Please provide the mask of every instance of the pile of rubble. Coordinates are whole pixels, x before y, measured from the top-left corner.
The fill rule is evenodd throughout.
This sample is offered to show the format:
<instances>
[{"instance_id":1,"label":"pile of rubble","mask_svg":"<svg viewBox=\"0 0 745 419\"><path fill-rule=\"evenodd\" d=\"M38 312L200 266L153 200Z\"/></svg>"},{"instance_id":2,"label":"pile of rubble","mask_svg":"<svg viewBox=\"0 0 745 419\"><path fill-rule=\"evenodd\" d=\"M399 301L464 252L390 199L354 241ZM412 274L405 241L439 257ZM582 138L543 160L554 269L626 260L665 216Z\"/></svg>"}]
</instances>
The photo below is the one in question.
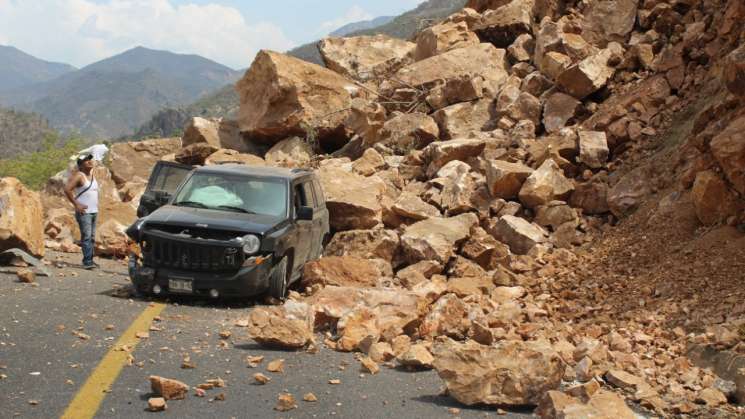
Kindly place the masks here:
<instances>
[{"instance_id":1,"label":"pile of rubble","mask_svg":"<svg viewBox=\"0 0 745 419\"><path fill-rule=\"evenodd\" d=\"M105 182L103 208L110 208L99 239L103 253L116 254L127 246L112 239L132 213L152 164L160 158L195 165L231 162L314 168L323 182L334 235L322 258L305 266L301 294L293 292L284 306L254 309L248 319L250 336L261 344L298 348L322 344L339 351L356 351L368 371L384 365L436 369L452 397L465 405L534 406L541 417L635 417L627 402L658 415L727 415L737 411L731 402L745 403L745 371L725 381L686 358L689 343L720 342L725 335L733 352L744 352L743 336L724 326L699 336L670 325L664 311L642 311L614 318L603 300L609 286L592 281L591 252L614 226L648 203L661 203L661 191L688 198L694 208L696 225L745 225L745 41L745 6L741 0L591 0L583 2L543 0L470 1L466 8L420 33L411 43L382 36L329 39L319 45L327 69L272 51L261 51L236 88L242 101L238 121L192 120L181 139L114 145L110 164L97 177ZM59 190L61 179L51 179L42 199L46 213L45 233L63 247L75 232ZM623 284L634 279L631 271L619 273L616 292L634 294ZM645 232L636 230L629 240L642 240Z\"/></svg>"}]
</instances>

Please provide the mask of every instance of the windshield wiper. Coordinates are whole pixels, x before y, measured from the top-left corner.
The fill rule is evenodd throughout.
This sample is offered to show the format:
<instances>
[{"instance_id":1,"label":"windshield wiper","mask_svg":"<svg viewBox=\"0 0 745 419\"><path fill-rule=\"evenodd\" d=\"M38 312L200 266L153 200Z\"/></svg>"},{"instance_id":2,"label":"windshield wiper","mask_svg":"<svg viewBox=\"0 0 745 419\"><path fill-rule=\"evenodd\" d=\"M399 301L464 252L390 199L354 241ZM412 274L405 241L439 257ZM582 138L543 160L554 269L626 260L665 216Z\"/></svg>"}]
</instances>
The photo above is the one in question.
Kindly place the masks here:
<instances>
[{"instance_id":1,"label":"windshield wiper","mask_svg":"<svg viewBox=\"0 0 745 419\"><path fill-rule=\"evenodd\" d=\"M245 209L241 207L232 206L224 205L220 205L215 208L218 208L223 209L240 212L248 214L256 214L255 212L248 210Z\"/></svg>"},{"instance_id":2,"label":"windshield wiper","mask_svg":"<svg viewBox=\"0 0 745 419\"><path fill-rule=\"evenodd\" d=\"M175 206L188 206L202 208L207 208L209 207L204 204L199 202L191 201L182 201L172 204Z\"/></svg>"}]
</instances>

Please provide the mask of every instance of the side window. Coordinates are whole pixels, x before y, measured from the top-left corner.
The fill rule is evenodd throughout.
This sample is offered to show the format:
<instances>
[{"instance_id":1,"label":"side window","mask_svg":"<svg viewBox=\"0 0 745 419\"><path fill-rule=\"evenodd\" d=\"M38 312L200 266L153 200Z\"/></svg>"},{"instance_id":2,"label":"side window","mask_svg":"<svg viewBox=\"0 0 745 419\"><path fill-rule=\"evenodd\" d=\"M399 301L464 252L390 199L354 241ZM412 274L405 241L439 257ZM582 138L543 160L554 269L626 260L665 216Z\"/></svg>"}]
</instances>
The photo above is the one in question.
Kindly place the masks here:
<instances>
[{"instance_id":1,"label":"side window","mask_svg":"<svg viewBox=\"0 0 745 419\"><path fill-rule=\"evenodd\" d=\"M316 205L316 201L314 195L313 188L311 182L304 182L303 184L302 182L302 187L306 201L306 205L314 208L318 205Z\"/></svg>"},{"instance_id":2,"label":"side window","mask_svg":"<svg viewBox=\"0 0 745 419\"><path fill-rule=\"evenodd\" d=\"M316 179L313 180L313 185L315 193L316 200L317 206L321 206L321 205L325 200L325 196L324 196L322 188L319 181Z\"/></svg>"},{"instance_id":3,"label":"side window","mask_svg":"<svg viewBox=\"0 0 745 419\"><path fill-rule=\"evenodd\" d=\"M188 169L170 166L162 166L156 178L152 189L158 191L165 191L171 193L173 193L191 170Z\"/></svg>"},{"instance_id":4,"label":"side window","mask_svg":"<svg viewBox=\"0 0 745 419\"><path fill-rule=\"evenodd\" d=\"M307 206L307 200L304 189L301 184L294 185L294 206L296 210L302 206Z\"/></svg>"}]
</instances>

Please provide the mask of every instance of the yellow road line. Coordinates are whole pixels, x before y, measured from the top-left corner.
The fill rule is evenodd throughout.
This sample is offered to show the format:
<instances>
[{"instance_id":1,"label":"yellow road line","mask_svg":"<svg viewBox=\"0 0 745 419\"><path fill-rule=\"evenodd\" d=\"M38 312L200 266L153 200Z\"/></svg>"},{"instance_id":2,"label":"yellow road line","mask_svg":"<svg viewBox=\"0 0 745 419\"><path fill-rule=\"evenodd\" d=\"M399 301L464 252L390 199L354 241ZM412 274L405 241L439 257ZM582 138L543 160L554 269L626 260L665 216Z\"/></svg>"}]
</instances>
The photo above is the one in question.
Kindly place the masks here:
<instances>
[{"instance_id":1,"label":"yellow road line","mask_svg":"<svg viewBox=\"0 0 745 419\"><path fill-rule=\"evenodd\" d=\"M135 336L137 332L147 331L152 321L165 308L164 304L155 303L147 307L135 320L103 358L73 399L61 417L63 419L85 419L94 417L106 395L106 392L114 383L127 361L128 352L120 349L125 346L135 348L139 340Z\"/></svg>"}]
</instances>

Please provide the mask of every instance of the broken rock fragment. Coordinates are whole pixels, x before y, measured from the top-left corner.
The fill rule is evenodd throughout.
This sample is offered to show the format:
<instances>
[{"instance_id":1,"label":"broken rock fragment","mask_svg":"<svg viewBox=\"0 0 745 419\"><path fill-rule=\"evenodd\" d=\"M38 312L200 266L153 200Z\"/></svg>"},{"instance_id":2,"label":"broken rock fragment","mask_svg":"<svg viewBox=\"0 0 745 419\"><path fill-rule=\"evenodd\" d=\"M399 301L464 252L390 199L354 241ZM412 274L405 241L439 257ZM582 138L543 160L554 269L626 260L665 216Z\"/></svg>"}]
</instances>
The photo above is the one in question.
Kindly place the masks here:
<instances>
[{"instance_id":1,"label":"broken rock fragment","mask_svg":"<svg viewBox=\"0 0 745 419\"><path fill-rule=\"evenodd\" d=\"M413 62L413 53L416 47L414 43L380 34L373 36L335 37L326 38L319 42L318 48L325 63L326 67L346 77L363 82L383 77L396 71L403 66Z\"/></svg>"},{"instance_id":2,"label":"broken rock fragment","mask_svg":"<svg viewBox=\"0 0 745 419\"><path fill-rule=\"evenodd\" d=\"M432 363L434 359L432 355L427 348L427 347L422 344L414 344L405 352L401 354L396 358L399 363L404 366L408 366L420 368L432 368Z\"/></svg>"},{"instance_id":3,"label":"broken rock fragment","mask_svg":"<svg viewBox=\"0 0 745 419\"><path fill-rule=\"evenodd\" d=\"M313 341L314 310L307 304L289 300L283 306L271 307L259 307L252 310L248 318L249 322L248 332L249 336L260 344L285 348L302 348Z\"/></svg>"},{"instance_id":4,"label":"broken rock fragment","mask_svg":"<svg viewBox=\"0 0 745 419\"><path fill-rule=\"evenodd\" d=\"M473 139L453 139L455 140L432 142L424 151L425 157L429 163L427 170L427 174L431 176L435 174L444 166L448 163L455 160L464 161L471 157L476 157L482 153L486 145L483 140Z\"/></svg>"},{"instance_id":5,"label":"broken rock fragment","mask_svg":"<svg viewBox=\"0 0 745 419\"><path fill-rule=\"evenodd\" d=\"M298 406L295 399L293 395L288 393L283 393L278 396L277 403L274 409L281 412L289 411L297 408Z\"/></svg>"},{"instance_id":6,"label":"broken rock fragment","mask_svg":"<svg viewBox=\"0 0 745 419\"><path fill-rule=\"evenodd\" d=\"M454 49L477 45L481 42L475 33L470 31L466 22L462 21L460 22L445 22L431 26L418 34L415 52L415 59L418 61L438 55Z\"/></svg>"},{"instance_id":7,"label":"broken rock fragment","mask_svg":"<svg viewBox=\"0 0 745 419\"><path fill-rule=\"evenodd\" d=\"M45 254L43 224L43 211L42 204L39 194L26 188L20 181L14 178L0 178L0 252L15 248L21 249L36 257L42 258Z\"/></svg>"},{"instance_id":8,"label":"broken rock fragment","mask_svg":"<svg viewBox=\"0 0 745 419\"><path fill-rule=\"evenodd\" d=\"M381 200L386 187L384 182L375 176L367 177L333 166L331 167L324 167L317 172L324 191L332 229L339 231L371 228L382 221L382 211Z\"/></svg>"},{"instance_id":9,"label":"broken rock fragment","mask_svg":"<svg viewBox=\"0 0 745 419\"><path fill-rule=\"evenodd\" d=\"M16 273L17 276L20 282L27 283L34 283L36 275L35 274L32 270L28 269L19 269Z\"/></svg>"},{"instance_id":10,"label":"broken rock fragment","mask_svg":"<svg viewBox=\"0 0 745 419\"><path fill-rule=\"evenodd\" d=\"M453 254L455 245L460 243L468 237L472 228L478 223L478 217L472 212L448 218L431 218L408 226L401 237L402 248L407 259L411 264L426 260L434 260L444 264L448 261Z\"/></svg>"},{"instance_id":11,"label":"broken rock fragment","mask_svg":"<svg viewBox=\"0 0 745 419\"><path fill-rule=\"evenodd\" d=\"M590 168L597 169L603 167L608 159L609 153L608 143L605 132L599 131L587 131L581 130L578 132L579 140L579 145L580 151L579 160Z\"/></svg>"},{"instance_id":12,"label":"broken rock fragment","mask_svg":"<svg viewBox=\"0 0 745 419\"><path fill-rule=\"evenodd\" d=\"M151 389L153 393L160 396L166 400L171 400L178 399L176 400L184 399L189 389L189 387L184 383L179 381L158 376L150 376L149 378L151 385Z\"/></svg>"},{"instance_id":13,"label":"broken rock fragment","mask_svg":"<svg viewBox=\"0 0 745 419\"><path fill-rule=\"evenodd\" d=\"M446 338L438 341L433 345L434 367L447 386L449 395L465 405L485 404L492 405L536 405L547 391L557 389L560 385L564 370L564 363L547 341L501 341L492 346L482 345L473 341L461 343Z\"/></svg>"},{"instance_id":14,"label":"broken rock fragment","mask_svg":"<svg viewBox=\"0 0 745 419\"><path fill-rule=\"evenodd\" d=\"M311 287L315 285L321 285L369 287L374 287L378 279L383 276L380 270L370 260L352 256L331 256L310 262L305 265L303 270L302 285L306 287Z\"/></svg>"},{"instance_id":15,"label":"broken rock fragment","mask_svg":"<svg viewBox=\"0 0 745 419\"><path fill-rule=\"evenodd\" d=\"M541 227L522 218L509 215L503 215L494 226L491 232L494 237L498 240L508 245L513 253L520 255L526 254L539 243L544 243L547 239L547 233Z\"/></svg>"},{"instance_id":16,"label":"broken rock fragment","mask_svg":"<svg viewBox=\"0 0 745 419\"><path fill-rule=\"evenodd\" d=\"M593 394L587 402L555 390L550 390L541 400L535 412L540 418L559 418L576 419L593 417L594 418L621 419L633 419L638 416L625 404L624 399L612 392L600 390Z\"/></svg>"},{"instance_id":17,"label":"broken rock fragment","mask_svg":"<svg viewBox=\"0 0 745 419\"><path fill-rule=\"evenodd\" d=\"M492 196L496 198L511 199L517 196L525 181L533 172L533 169L518 162L514 163L500 160L492 160L487 162L487 185Z\"/></svg>"},{"instance_id":18,"label":"broken rock fragment","mask_svg":"<svg viewBox=\"0 0 745 419\"><path fill-rule=\"evenodd\" d=\"M246 137L269 144L273 144L282 139L297 135L306 135L312 131L318 140L322 148L339 148L347 141L348 135L344 125L352 99L360 94L360 89L352 82L331 70L287 55L262 49L257 55L251 66L236 86L240 99L240 107L238 121L241 132Z\"/></svg>"},{"instance_id":19,"label":"broken rock fragment","mask_svg":"<svg viewBox=\"0 0 745 419\"><path fill-rule=\"evenodd\" d=\"M506 48L512 44L518 36L531 32L533 0L512 0L512 1L494 10L489 10L484 13L481 19L473 29L483 41L489 42L498 47Z\"/></svg>"},{"instance_id":20,"label":"broken rock fragment","mask_svg":"<svg viewBox=\"0 0 745 419\"><path fill-rule=\"evenodd\" d=\"M152 412L155 412L167 410L167 406L166 401L163 397L153 397L148 399L148 410Z\"/></svg>"},{"instance_id":21,"label":"broken rock fragment","mask_svg":"<svg viewBox=\"0 0 745 419\"><path fill-rule=\"evenodd\" d=\"M558 75L556 80L559 87L566 92L578 99L582 99L601 89L613 75L616 69L608 64L610 58L620 52L615 48L607 48L596 53L569 67Z\"/></svg>"},{"instance_id":22,"label":"broken rock fragment","mask_svg":"<svg viewBox=\"0 0 745 419\"><path fill-rule=\"evenodd\" d=\"M527 178L519 193L519 197L521 202L528 207L533 208L539 205L542 205L554 200L563 200L569 197L574 188L573 182L565 177L562 170L553 159L547 159L542 165Z\"/></svg>"}]
</instances>

